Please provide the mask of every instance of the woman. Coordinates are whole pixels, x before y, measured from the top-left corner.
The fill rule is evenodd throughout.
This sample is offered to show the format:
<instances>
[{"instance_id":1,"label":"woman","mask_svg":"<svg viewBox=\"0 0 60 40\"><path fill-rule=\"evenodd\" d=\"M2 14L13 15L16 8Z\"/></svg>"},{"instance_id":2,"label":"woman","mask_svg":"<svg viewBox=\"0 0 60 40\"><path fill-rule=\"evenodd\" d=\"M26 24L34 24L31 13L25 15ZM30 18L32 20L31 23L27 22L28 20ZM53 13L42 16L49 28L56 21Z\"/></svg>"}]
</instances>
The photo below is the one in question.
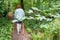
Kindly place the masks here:
<instances>
[{"instance_id":1,"label":"woman","mask_svg":"<svg viewBox=\"0 0 60 40\"><path fill-rule=\"evenodd\" d=\"M17 33L18 35L21 31L21 29L22 25L21 25L24 19L25 15L24 11L21 6L22 5L17 5L16 8L14 15L14 20L11 22L16 23Z\"/></svg>"}]
</instances>

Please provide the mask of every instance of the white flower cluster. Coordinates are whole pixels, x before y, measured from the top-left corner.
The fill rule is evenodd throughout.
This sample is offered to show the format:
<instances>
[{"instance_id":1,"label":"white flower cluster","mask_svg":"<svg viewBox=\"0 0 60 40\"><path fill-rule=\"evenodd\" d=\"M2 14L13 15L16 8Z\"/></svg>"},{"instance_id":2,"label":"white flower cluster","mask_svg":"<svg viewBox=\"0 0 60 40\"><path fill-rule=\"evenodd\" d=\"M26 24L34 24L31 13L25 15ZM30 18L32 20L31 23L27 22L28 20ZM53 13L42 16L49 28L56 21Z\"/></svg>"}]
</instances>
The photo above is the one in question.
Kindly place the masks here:
<instances>
[{"instance_id":1,"label":"white flower cluster","mask_svg":"<svg viewBox=\"0 0 60 40\"><path fill-rule=\"evenodd\" d=\"M41 20L45 19L47 19L43 16L39 16L38 18L37 16L37 20L43 21Z\"/></svg>"},{"instance_id":2,"label":"white flower cluster","mask_svg":"<svg viewBox=\"0 0 60 40\"><path fill-rule=\"evenodd\" d=\"M48 21L52 21L52 19L48 18L44 17L46 16L42 16L39 14L37 15L35 15L35 17L30 16L28 17L23 18L26 19L31 19L36 20L34 19L42 21L43 20Z\"/></svg>"},{"instance_id":3,"label":"white flower cluster","mask_svg":"<svg viewBox=\"0 0 60 40\"><path fill-rule=\"evenodd\" d=\"M40 17L41 15L39 13L38 15L34 15Z\"/></svg>"},{"instance_id":4,"label":"white flower cluster","mask_svg":"<svg viewBox=\"0 0 60 40\"><path fill-rule=\"evenodd\" d=\"M33 8L27 12L29 13L33 13L33 10L39 11L39 9L35 7L31 7Z\"/></svg>"},{"instance_id":5,"label":"white flower cluster","mask_svg":"<svg viewBox=\"0 0 60 40\"><path fill-rule=\"evenodd\" d=\"M34 17L30 16L26 19L34 19Z\"/></svg>"},{"instance_id":6,"label":"white flower cluster","mask_svg":"<svg viewBox=\"0 0 60 40\"><path fill-rule=\"evenodd\" d=\"M55 18L60 18L60 14L57 13L56 15L48 14L51 16Z\"/></svg>"},{"instance_id":7,"label":"white flower cluster","mask_svg":"<svg viewBox=\"0 0 60 40\"><path fill-rule=\"evenodd\" d=\"M46 18L46 21L52 21L52 19L48 18Z\"/></svg>"},{"instance_id":8,"label":"white flower cluster","mask_svg":"<svg viewBox=\"0 0 60 40\"><path fill-rule=\"evenodd\" d=\"M53 17L57 18L60 18L60 14L56 14L57 15Z\"/></svg>"},{"instance_id":9,"label":"white flower cluster","mask_svg":"<svg viewBox=\"0 0 60 40\"><path fill-rule=\"evenodd\" d=\"M28 13L33 13L33 10L29 10Z\"/></svg>"},{"instance_id":10,"label":"white flower cluster","mask_svg":"<svg viewBox=\"0 0 60 40\"><path fill-rule=\"evenodd\" d=\"M39 9L35 7L32 7L32 9L38 11Z\"/></svg>"},{"instance_id":11,"label":"white flower cluster","mask_svg":"<svg viewBox=\"0 0 60 40\"><path fill-rule=\"evenodd\" d=\"M49 21L52 21L52 19L48 18L44 17L46 16L36 15L37 16L39 16L35 19L42 21L43 20Z\"/></svg>"},{"instance_id":12,"label":"white flower cluster","mask_svg":"<svg viewBox=\"0 0 60 40\"><path fill-rule=\"evenodd\" d=\"M34 19L42 21L43 20L48 21L52 21L52 18L46 18L46 17L39 14L38 14L36 15L34 16L36 17L31 17L31 16L27 19ZM38 13L39 9L35 7L31 7L33 8L27 12L30 13L34 13L33 10L37 11ZM60 18L60 14L57 13L56 15L52 15L51 12L49 15L52 17L56 18ZM51 9L50 7L49 9ZM44 9L43 11L45 11Z\"/></svg>"}]
</instances>

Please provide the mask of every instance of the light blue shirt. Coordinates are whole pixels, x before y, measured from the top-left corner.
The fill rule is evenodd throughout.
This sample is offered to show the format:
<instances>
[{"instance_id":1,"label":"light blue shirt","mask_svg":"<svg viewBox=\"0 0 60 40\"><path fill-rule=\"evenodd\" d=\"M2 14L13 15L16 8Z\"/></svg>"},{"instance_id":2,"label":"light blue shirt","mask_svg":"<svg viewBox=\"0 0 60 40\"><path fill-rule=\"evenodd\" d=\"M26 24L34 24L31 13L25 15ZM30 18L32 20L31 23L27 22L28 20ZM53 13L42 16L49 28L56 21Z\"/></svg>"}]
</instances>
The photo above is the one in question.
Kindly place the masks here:
<instances>
[{"instance_id":1,"label":"light blue shirt","mask_svg":"<svg viewBox=\"0 0 60 40\"><path fill-rule=\"evenodd\" d=\"M19 21L23 21L25 19L23 19L25 16L24 10L21 8L17 9L16 9L14 14L14 18L18 20Z\"/></svg>"}]
</instances>

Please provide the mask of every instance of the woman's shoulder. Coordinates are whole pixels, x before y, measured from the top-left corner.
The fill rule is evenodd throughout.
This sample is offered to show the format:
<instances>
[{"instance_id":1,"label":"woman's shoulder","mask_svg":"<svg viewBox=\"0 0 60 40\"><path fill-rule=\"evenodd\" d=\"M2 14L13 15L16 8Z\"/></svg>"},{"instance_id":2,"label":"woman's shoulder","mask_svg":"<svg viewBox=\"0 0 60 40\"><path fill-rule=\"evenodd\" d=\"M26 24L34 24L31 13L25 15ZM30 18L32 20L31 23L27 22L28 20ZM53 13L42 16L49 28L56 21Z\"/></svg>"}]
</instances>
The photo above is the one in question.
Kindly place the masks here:
<instances>
[{"instance_id":1,"label":"woman's shoulder","mask_svg":"<svg viewBox=\"0 0 60 40\"><path fill-rule=\"evenodd\" d=\"M21 8L17 9L14 11L23 11L23 9Z\"/></svg>"}]
</instances>

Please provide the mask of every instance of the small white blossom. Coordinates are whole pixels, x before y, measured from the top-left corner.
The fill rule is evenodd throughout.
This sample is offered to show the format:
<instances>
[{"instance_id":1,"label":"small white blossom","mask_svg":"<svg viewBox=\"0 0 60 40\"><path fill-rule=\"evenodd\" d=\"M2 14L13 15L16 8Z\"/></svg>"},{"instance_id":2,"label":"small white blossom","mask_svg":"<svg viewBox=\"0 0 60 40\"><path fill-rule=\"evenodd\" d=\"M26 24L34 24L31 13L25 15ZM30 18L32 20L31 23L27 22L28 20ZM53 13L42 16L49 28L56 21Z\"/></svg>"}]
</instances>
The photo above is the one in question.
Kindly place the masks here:
<instances>
[{"instance_id":1,"label":"small white blossom","mask_svg":"<svg viewBox=\"0 0 60 40\"><path fill-rule=\"evenodd\" d=\"M57 14L53 17L57 18L60 18L60 14Z\"/></svg>"},{"instance_id":2,"label":"small white blossom","mask_svg":"<svg viewBox=\"0 0 60 40\"><path fill-rule=\"evenodd\" d=\"M53 16L56 18L60 18L60 16Z\"/></svg>"},{"instance_id":3,"label":"small white blossom","mask_svg":"<svg viewBox=\"0 0 60 40\"><path fill-rule=\"evenodd\" d=\"M39 9L35 7L32 7L33 10L37 10L38 12Z\"/></svg>"},{"instance_id":4,"label":"small white blossom","mask_svg":"<svg viewBox=\"0 0 60 40\"><path fill-rule=\"evenodd\" d=\"M40 17L41 15L39 13L38 15L34 15Z\"/></svg>"},{"instance_id":5,"label":"small white blossom","mask_svg":"<svg viewBox=\"0 0 60 40\"><path fill-rule=\"evenodd\" d=\"M34 17L30 16L28 16L30 17L26 19L34 19Z\"/></svg>"},{"instance_id":6,"label":"small white blossom","mask_svg":"<svg viewBox=\"0 0 60 40\"><path fill-rule=\"evenodd\" d=\"M34 15L38 17L35 19L42 21L44 18L45 20L45 17L40 15L41 14L36 15Z\"/></svg>"},{"instance_id":7,"label":"small white blossom","mask_svg":"<svg viewBox=\"0 0 60 40\"><path fill-rule=\"evenodd\" d=\"M28 13L33 13L33 10L29 10Z\"/></svg>"},{"instance_id":8,"label":"small white blossom","mask_svg":"<svg viewBox=\"0 0 60 40\"><path fill-rule=\"evenodd\" d=\"M52 21L52 19L48 18L46 18L46 21Z\"/></svg>"},{"instance_id":9,"label":"small white blossom","mask_svg":"<svg viewBox=\"0 0 60 40\"><path fill-rule=\"evenodd\" d=\"M46 19L45 16L42 16L43 19Z\"/></svg>"},{"instance_id":10,"label":"small white blossom","mask_svg":"<svg viewBox=\"0 0 60 40\"><path fill-rule=\"evenodd\" d=\"M40 15L40 18L39 16L41 22L43 19Z\"/></svg>"}]
</instances>

